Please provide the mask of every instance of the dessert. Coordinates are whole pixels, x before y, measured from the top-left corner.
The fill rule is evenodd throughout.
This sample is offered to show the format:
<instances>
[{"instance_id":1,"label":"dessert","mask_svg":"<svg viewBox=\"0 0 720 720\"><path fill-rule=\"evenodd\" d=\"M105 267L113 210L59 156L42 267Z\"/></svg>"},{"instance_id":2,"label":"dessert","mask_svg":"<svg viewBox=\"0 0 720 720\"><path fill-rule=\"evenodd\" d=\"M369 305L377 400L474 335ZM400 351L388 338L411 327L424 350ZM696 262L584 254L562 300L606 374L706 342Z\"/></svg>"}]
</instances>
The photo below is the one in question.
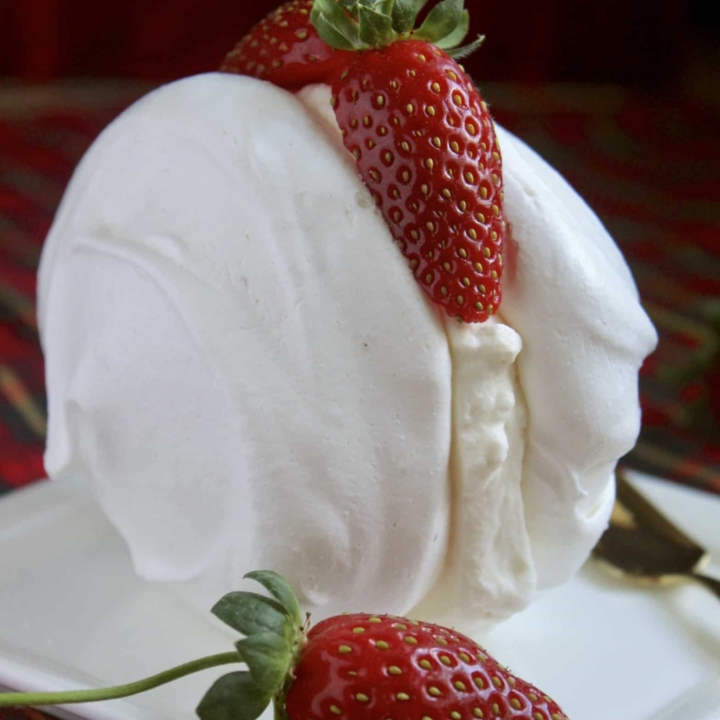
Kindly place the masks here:
<instances>
[{"instance_id":1,"label":"dessert","mask_svg":"<svg viewBox=\"0 0 720 720\"><path fill-rule=\"evenodd\" d=\"M640 426L636 373L657 340L624 260L598 219L561 177L521 141L497 126L508 231L503 254L502 303L484 322L457 323L415 278L344 143L326 82L285 90L265 80L211 72L164 86L138 102L107 128L82 161L66 193L44 249L39 278L39 321L47 365L49 425L46 465L50 477L87 486L124 537L138 573L151 580L193 584L206 599L235 588L248 569L268 566L288 577L314 618L378 607L398 615L410 612L469 631L482 621L502 619L526 606L539 592L561 583L579 568L607 523L614 496L613 471L618 458L633 446Z\"/></svg>"}]
</instances>

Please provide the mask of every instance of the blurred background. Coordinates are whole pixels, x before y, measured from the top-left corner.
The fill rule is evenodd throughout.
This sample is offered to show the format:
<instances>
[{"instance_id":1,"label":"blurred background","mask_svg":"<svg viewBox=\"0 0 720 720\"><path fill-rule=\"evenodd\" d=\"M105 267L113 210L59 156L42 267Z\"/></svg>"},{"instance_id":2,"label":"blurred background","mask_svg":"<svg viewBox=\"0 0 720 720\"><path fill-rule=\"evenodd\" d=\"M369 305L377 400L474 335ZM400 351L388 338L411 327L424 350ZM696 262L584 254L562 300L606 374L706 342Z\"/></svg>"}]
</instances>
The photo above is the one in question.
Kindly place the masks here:
<instances>
[{"instance_id":1,"label":"blurred background","mask_svg":"<svg viewBox=\"0 0 720 720\"><path fill-rule=\"evenodd\" d=\"M681 87L695 84L712 63L712 51L718 48L718 22L709 0L607 0L603 2L570 0L545 0L541 3L524 0L467 0L473 19L473 31L487 35L486 48L467 63L479 80L526 82L558 81L618 83L651 89ZM120 3L100 3L89 0L0 0L0 75L36 82L66 77L120 77L162 80L214 69L229 47L277 3L273 0L173 0L169 2L130 0Z\"/></svg>"},{"instance_id":2,"label":"blurred background","mask_svg":"<svg viewBox=\"0 0 720 720\"><path fill-rule=\"evenodd\" d=\"M496 119L524 139L561 171L596 211L616 239L633 270L645 307L661 333L659 348L643 367L640 385L645 424L636 449L623 461L629 466L720 494L720 25L711 0L543 0L465 0L473 19L473 32L487 35L485 46L464 64L477 82ZM130 103L161 82L217 68L224 55L249 28L278 3L274 0L129 0L100 3L88 0L0 0L0 494L41 477L46 417L43 364L35 315L35 278L43 241L74 166L99 132Z\"/></svg>"}]
</instances>

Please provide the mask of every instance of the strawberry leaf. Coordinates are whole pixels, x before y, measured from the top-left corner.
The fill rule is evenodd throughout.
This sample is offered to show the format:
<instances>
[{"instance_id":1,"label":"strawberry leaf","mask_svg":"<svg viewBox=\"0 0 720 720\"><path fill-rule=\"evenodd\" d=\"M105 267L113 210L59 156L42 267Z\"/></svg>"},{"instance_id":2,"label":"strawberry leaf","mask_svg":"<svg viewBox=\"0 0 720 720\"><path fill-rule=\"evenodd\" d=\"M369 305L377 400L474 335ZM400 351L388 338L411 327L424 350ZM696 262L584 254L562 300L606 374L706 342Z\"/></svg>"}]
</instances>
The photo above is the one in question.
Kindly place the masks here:
<instances>
[{"instance_id":1,"label":"strawberry leaf","mask_svg":"<svg viewBox=\"0 0 720 720\"><path fill-rule=\"evenodd\" d=\"M337 0L337 4L347 11L357 20L357 12L358 0Z\"/></svg>"},{"instance_id":2,"label":"strawberry leaf","mask_svg":"<svg viewBox=\"0 0 720 720\"><path fill-rule=\"evenodd\" d=\"M364 46L360 39L359 27L347 13L345 8L333 0L315 0L311 11L310 18L322 40L333 48L345 50L353 50L362 49Z\"/></svg>"},{"instance_id":3,"label":"strawberry leaf","mask_svg":"<svg viewBox=\"0 0 720 720\"><path fill-rule=\"evenodd\" d=\"M448 55L454 59L457 60L467 57L476 51L483 43L485 39L485 35L479 35L473 42L461 47L448 50Z\"/></svg>"},{"instance_id":4,"label":"strawberry leaf","mask_svg":"<svg viewBox=\"0 0 720 720\"><path fill-rule=\"evenodd\" d=\"M393 29L391 16L367 7L359 6L359 32L361 41L371 47L382 47L392 42L397 37Z\"/></svg>"},{"instance_id":5,"label":"strawberry leaf","mask_svg":"<svg viewBox=\"0 0 720 720\"><path fill-rule=\"evenodd\" d=\"M297 598L291 587L286 580L276 573L272 571L254 571L246 574L244 578L254 580L263 585L270 593L287 611L292 622L299 628L302 624L302 616Z\"/></svg>"},{"instance_id":6,"label":"strawberry leaf","mask_svg":"<svg viewBox=\"0 0 720 720\"><path fill-rule=\"evenodd\" d=\"M378 0L375 3L375 8L379 12L386 15L391 16L394 8L395 0Z\"/></svg>"},{"instance_id":7,"label":"strawberry leaf","mask_svg":"<svg viewBox=\"0 0 720 720\"><path fill-rule=\"evenodd\" d=\"M237 642L236 646L248 668L256 685L273 695L281 689L290 666L292 656L290 648L284 639L273 633L269 632L252 635Z\"/></svg>"},{"instance_id":8,"label":"strawberry leaf","mask_svg":"<svg viewBox=\"0 0 720 720\"><path fill-rule=\"evenodd\" d=\"M460 21L454 30L447 36L436 42L437 47L444 49L448 49L455 48L460 45L467 35L469 28L469 12L464 10Z\"/></svg>"},{"instance_id":9,"label":"strawberry leaf","mask_svg":"<svg viewBox=\"0 0 720 720\"><path fill-rule=\"evenodd\" d=\"M427 3L428 0L396 0L392 12L393 28L399 34L405 33L411 30L414 26L418 14Z\"/></svg>"},{"instance_id":10,"label":"strawberry leaf","mask_svg":"<svg viewBox=\"0 0 720 720\"><path fill-rule=\"evenodd\" d=\"M271 696L257 686L249 672L242 671L228 674L223 676L216 681L204 696L196 710L200 720L256 720L263 712L270 703Z\"/></svg>"},{"instance_id":11,"label":"strawberry leaf","mask_svg":"<svg viewBox=\"0 0 720 720\"><path fill-rule=\"evenodd\" d=\"M282 637L286 637L287 629L291 622L287 610L275 600L255 593L236 591L227 594L217 602L211 611L217 617L231 627L246 636L259 633L270 632Z\"/></svg>"},{"instance_id":12,"label":"strawberry leaf","mask_svg":"<svg viewBox=\"0 0 720 720\"><path fill-rule=\"evenodd\" d=\"M351 12L355 15L361 7L391 16L395 0L340 0L349 4L352 8Z\"/></svg>"},{"instance_id":13,"label":"strawberry leaf","mask_svg":"<svg viewBox=\"0 0 720 720\"><path fill-rule=\"evenodd\" d=\"M464 0L444 0L433 8L421 26L413 35L414 38L434 43L454 32L457 27L462 21Z\"/></svg>"}]
</instances>

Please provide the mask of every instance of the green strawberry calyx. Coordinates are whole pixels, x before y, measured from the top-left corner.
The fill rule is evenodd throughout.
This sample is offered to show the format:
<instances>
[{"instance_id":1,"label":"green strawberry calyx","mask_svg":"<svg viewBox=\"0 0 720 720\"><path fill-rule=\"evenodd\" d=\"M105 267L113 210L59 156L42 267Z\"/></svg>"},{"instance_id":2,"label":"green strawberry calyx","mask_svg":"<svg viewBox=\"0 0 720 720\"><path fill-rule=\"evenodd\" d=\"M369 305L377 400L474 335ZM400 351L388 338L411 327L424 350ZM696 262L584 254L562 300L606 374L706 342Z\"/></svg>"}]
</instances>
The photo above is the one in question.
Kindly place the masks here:
<instances>
[{"instance_id":1,"label":"green strawberry calyx","mask_svg":"<svg viewBox=\"0 0 720 720\"><path fill-rule=\"evenodd\" d=\"M309 619L303 620L297 598L288 583L279 575L271 571L254 571L244 576L262 584L272 597L241 591L227 593L212 609L212 613L226 624L245 636L234 645L249 670L232 672L218 679L206 694L196 710L201 720L256 720L272 701L277 720L285 717L285 693L293 677L292 670L297 662L305 640Z\"/></svg>"},{"instance_id":2,"label":"green strawberry calyx","mask_svg":"<svg viewBox=\"0 0 720 720\"><path fill-rule=\"evenodd\" d=\"M132 683L104 688L54 692L16 692L0 693L0 707L45 706L92 702L121 698L139 694L197 672L226 664L244 663L248 669L229 673L219 678L206 693L195 711L201 720L256 720L272 701L277 720L285 719L285 694L293 679L293 671L305 642L309 618L303 619L297 598L288 583L273 571L253 571L244 577L262 584L271 596L239 591L228 593L212 608L212 614L245 637L235 643L235 651L204 657Z\"/></svg>"},{"instance_id":3,"label":"green strawberry calyx","mask_svg":"<svg viewBox=\"0 0 720 720\"><path fill-rule=\"evenodd\" d=\"M335 49L355 51L384 47L399 40L416 39L434 44L456 60L468 56L482 44L484 37L480 36L467 45L462 45L469 31L469 13L464 7L464 0L443 0L431 9L420 26L415 28L418 16L429 0L315 0L309 17L324 42Z\"/></svg>"}]
</instances>

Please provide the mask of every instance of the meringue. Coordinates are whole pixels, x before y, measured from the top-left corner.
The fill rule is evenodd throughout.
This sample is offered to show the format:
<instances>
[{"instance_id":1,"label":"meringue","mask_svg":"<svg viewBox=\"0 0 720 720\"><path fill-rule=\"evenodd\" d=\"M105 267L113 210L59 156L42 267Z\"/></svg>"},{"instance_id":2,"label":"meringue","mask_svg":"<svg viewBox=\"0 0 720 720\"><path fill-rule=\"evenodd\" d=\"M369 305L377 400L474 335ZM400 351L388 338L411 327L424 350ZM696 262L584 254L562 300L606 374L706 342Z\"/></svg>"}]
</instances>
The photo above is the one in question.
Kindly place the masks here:
<instances>
[{"instance_id":1,"label":"meringue","mask_svg":"<svg viewBox=\"0 0 720 720\"><path fill-rule=\"evenodd\" d=\"M308 87L296 96L255 79L212 73L175 82L144 97L107 128L81 162L68 188L44 248L39 277L39 321L46 364L49 416L46 467L50 478L77 483L92 493L126 541L137 572L145 578L199 589L208 602L239 585L245 571L269 567L285 575L317 619L342 611L422 612L426 618L472 627L520 611L540 591L563 582L580 567L606 523L613 500L612 472L617 459L633 446L638 432L637 369L657 341L623 258L595 216L558 175L520 141L501 129L507 216L511 224L501 313L485 325L460 326L446 318L419 289L343 147L324 86Z\"/></svg>"}]
</instances>

